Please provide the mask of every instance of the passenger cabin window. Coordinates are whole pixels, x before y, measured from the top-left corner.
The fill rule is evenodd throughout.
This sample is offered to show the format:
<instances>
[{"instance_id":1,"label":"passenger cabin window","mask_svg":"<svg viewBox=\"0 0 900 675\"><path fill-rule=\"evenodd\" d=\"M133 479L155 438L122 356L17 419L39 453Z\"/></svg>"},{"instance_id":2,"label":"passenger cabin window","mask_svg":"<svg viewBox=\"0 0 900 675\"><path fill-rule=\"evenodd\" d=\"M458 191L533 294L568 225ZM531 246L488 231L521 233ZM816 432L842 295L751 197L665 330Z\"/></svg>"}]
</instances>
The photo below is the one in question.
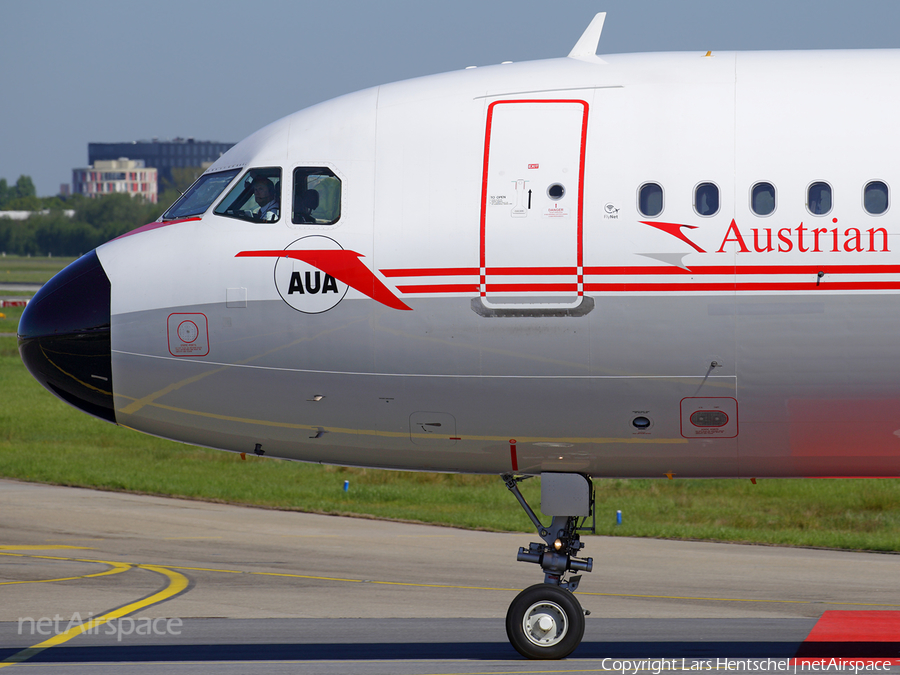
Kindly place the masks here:
<instances>
[{"instance_id":1,"label":"passenger cabin window","mask_svg":"<svg viewBox=\"0 0 900 675\"><path fill-rule=\"evenodd\" d=\"M161 220L165 221L185 218L202 215L222 192L226 189L228 185L238 173L240 169L235 169L226 171L204 174L166 211Z\"/></svg>"},{"instance_id":2,"label":"passenger cabin window","mask_svg":"<svg viewBox=\"0 0 900 675\"><path fill-rule=\"evenodd\" d=\"M255 222L274 222L279 220L280 216L281 188L281 169L277 167L250 169L213 212L218 215L222 215Z\"/></svg>"},{"instance_id":3,"label":"passenger cabin window","mask_svg":"<svg viewBox=\"0 0 900 675\"><path fill-rule=\"evenodd\" d=\"M832 191L831 186L827 183L819 181L811 184L808 189L807 196L807 208L810 214L815 215L826 215L832 210Z\"/></svg>"},{"instance_id":4,"label":"passenger cabin window","mask_svg":"<svg viewBox=\"0 0 900 675\"><path fill-rule=\"evenodd\" d=\"M770 183L766 182L755 183L751 189L751 209L753 213L759 216L767 216L772 214L776 207L776 195L774 186Z\"/></svg>"},{"instance_id":5,"label":"passenger cabin window","mask_svg":"<svg viewBox=\"0 0 900 675\"><path fill-rule=\"evenodd\" d=\"M299 167L294 170L293 204L292 223L297 224L307 224L330 225L336 223L341 215L341 181L330 169L323 167Z\"/></svg>"},{"instance_id":6,"label":"passenger cabin window","mask_svg":"<svg viewBox=\"0 0 900 675\"><path fill-rule=\"evenodd\" d=\"M694 199L694 207L697 214L701 216L714 216L719 210L719 187L713 183L705 182L700 184L695 188Z\"/></svg>"},{"instance_id":7,"label":"passenger cabin window","mask_svg":"<svg viewBox=\"0 0 900 675\"><path fill-rule=\"evenodd\" d=\"M663 209L663 191L661 185L654 183L646 183L639 188L638 199L638 205L640 213L644 216L649 217L654 217L659 215Z\"/></svg>"},{"instance_id":8,"label":"passenger cabin window","mask_svg":"<svg viewBox=\"0 0 900 675\"><path fill-rule=\"evenodd\" d=\"M881 181L871 181L864 187L864 207L867 213L874 215L880 215L887 211L889 204L889 195L887 185Z\"/></svg>"}]
</instances>

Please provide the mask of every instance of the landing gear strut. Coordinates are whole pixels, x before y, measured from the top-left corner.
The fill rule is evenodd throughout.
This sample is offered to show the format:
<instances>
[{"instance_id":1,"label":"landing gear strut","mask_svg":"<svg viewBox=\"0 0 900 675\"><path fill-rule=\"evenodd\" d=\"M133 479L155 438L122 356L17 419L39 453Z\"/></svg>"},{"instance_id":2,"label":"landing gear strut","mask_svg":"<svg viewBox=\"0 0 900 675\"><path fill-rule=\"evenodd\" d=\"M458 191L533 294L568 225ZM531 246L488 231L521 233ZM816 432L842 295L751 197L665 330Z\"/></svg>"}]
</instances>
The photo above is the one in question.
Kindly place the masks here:
<instances>
[{"instance_id":1,"label":"landing gear strut","mask_svg":"<svg viewBox=\"0 0 900 675\"><path fill-rule=\"evenodd\" d=\"M575 556L585 546L580 540L580 532L595 532L594 520L589 528L584 526L588 516L593 516L594 494L590 479L579 474L543 473L542 478L542 512L553 515L551 525L545 528L519 491L517 484L526 478L505 474L501 476L535 526L543 543L531 543L528 548L520 547L516 560L539 564L545 573L544 583L534 585L521 592L510 605L506 620L507 635L513 647L528 659L559 659L568 656L581 642L585 625L585 612L573 594L581 580L579 575L564 579L568 571L591 572L592 558L579 559Z\"/></svg>"}]
</instances>

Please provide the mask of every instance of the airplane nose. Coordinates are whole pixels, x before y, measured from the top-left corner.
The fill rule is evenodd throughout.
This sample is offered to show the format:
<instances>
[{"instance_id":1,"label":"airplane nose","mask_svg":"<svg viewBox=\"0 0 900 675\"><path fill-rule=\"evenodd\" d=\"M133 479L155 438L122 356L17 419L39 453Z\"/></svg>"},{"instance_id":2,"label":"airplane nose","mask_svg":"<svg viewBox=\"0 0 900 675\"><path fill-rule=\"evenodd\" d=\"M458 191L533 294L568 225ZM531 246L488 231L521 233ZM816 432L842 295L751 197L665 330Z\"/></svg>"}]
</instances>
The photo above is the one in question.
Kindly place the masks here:
<instances>
[{"instance_id":1,"label":"airplane nose","mask_svg":"<svg viewBox=\"0 0 900 675\"><path fill-rule=\"evenodd\" d=\"M115 423L112 389L110 326L110 283L95 252L91 252L69 265L44 285L27 305L20 320L17 333L19 353L28 370L43 386L66 402L94 416Z\"/></svg>"}]
</instances>

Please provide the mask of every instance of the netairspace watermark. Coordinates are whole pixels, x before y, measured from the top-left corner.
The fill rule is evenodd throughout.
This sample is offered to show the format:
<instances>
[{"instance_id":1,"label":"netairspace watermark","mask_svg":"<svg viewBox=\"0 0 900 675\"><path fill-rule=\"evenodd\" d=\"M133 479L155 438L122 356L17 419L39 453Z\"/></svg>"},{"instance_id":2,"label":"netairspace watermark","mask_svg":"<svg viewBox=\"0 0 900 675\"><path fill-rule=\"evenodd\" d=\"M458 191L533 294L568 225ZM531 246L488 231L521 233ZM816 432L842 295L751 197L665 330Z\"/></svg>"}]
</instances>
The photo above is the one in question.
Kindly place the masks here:
<instances>
[{"instance_id":1,"label":"netairspace watermark","mask_svg":"<svg viewBox=\"0 0 900 675\"><path fill-rule=\"evenodd\" d=\"M707 671L774 673L788 673L795 675L832 672L853 674L873 672L882 672L890 670L893 664L892 659L813 658L803 657L792 659L729 659L725 658L707 659L647 659L633 660L604 658L600 666L604 670L629 675L640 675L644 673L659 675L668 671L691 672L701 673Z\"/></svg>"},{"instance_id":2,"label":"netairspace watermark","mask_svg":"<svg viewBox=\"0 0 900 675\"><path fill-rule=\"evenodd\" d=\"M68 621L58 614L53 617L42 617L35 619L31 617L18 618L18 635L56 636L72 630L77 630L86 635L116 635L119 642L125 637L132 635L143 636L180 636L183 620L179 618L142 618L136 619L128 617L114 618L106 620L94 619L91 612L84 621L79 612L74 612Z\"/></svg>"}]
</instances>

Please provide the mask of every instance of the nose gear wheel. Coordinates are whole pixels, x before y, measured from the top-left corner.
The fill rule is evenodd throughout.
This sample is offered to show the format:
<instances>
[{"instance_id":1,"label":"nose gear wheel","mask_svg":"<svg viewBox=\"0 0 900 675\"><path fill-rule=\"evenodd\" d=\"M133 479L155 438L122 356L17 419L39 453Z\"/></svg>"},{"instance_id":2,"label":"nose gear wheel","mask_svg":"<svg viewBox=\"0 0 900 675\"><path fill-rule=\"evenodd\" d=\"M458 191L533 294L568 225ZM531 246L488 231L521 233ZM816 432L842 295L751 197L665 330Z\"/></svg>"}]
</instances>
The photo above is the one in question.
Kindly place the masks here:
<instances>
[{"instance_id":1,"label":"nose gear wheel","mask_svg":"<svg viewBox=\"0 0 900 675\"><path fill-rule=\"evenodd\" d=\"M568 656L579 644L583 636L585 624L584 612L575 596L569 591L560 587L542 583L530 587L521 592L509 607L506 622L507 635L513 647L528 659L559 659Z\"/></svg>"}]
</instances>

